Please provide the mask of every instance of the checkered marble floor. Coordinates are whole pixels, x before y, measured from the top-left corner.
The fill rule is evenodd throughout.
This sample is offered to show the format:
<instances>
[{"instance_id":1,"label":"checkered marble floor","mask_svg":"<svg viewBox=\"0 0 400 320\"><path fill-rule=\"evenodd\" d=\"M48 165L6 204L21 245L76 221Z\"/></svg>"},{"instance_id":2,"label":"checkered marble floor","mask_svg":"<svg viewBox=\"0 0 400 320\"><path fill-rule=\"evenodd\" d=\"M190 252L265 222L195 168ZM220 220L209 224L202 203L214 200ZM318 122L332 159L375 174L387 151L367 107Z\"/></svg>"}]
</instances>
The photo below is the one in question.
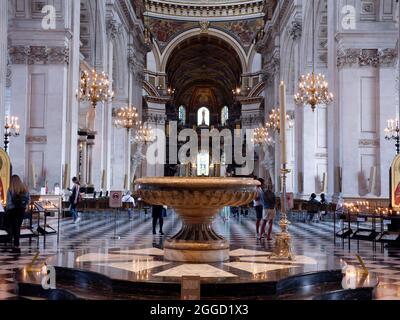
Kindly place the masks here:
<instances>
[{"instance_id":1,"label":"checkered marble floor","mask_svg":"<svg viewBox=\"0 0 400 320\"><path fill-rule=\"evenodd\" d=\"M148 247L162 248L164 238L177 232L180 226L180 221L175 214L171 213L164 220L164 229L165 237L152 234L152 220L150 214L136 212L131 220L125 212L117 215L106 213L92 213L82 214L82 219L80 223L75 225L69 217L61 220L59 242L56 235L49 235L45 237L21 240L21 254L14 254L4 245L0 245L0 300L10 300L17 299L14 277L14 271L29 266L36 256L35 266L42 265L47 258L61 251L96 248L129 250L133 244ZM292 236L293 250L296 255L303 255L317 259L323 256L342 263L358 266L357 254L362 257L368 269L378 275L380 282L377 292L377 299L388 300L400 300L400 249L393 249L383 248L379 243L375 252L370 242L360 241L358 246L355 240L351 240L351 247L350 252L346 243L343 248L341 240L337 239L335 244L333 238L333 222L324 222L307 224L293 221L290 227L290 231ZM215 230L228 239L232 246L249 250L261 250L269 252L273 250L273 241L261 241L256 238L255 231L255 216L252 212L247 216L232 216L228 219L224 216L218 216L215 222ZM273 231L278 233L279 227L275 223ZM112 239L114 235L119 235L122 239L116 240ZM56 227L55 221L49 223Z\"/></svg>"}]
</instances>

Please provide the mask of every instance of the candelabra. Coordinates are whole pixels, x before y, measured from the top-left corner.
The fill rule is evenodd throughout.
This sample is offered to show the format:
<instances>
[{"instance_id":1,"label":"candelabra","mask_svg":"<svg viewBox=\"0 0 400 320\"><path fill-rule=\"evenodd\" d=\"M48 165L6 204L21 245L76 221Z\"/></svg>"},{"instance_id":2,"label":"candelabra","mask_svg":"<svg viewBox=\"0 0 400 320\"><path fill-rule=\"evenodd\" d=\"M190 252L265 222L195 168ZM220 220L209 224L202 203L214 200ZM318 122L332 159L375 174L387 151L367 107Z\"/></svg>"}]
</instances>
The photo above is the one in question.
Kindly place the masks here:
<instances>
[{"instance_id":1,"label":"candelabra","mask_svg":"<svg viewBox=\"0 0 400 320\"><path fill-rule=\"evenodd\" d=\"M17 137L20 133L19 134L20 127L18 123L18 119L19 118L11 116L13 117L6 116L5 119L5 123L4 127L5 131L4 136L4 149L7 153L8 151L8 146L10 142L9 138L13 136L13 137Z\"/></svg>"},{"instance_id":2,"label":"candelabra","mask_svg":"<svg viewBox=\"0 0 400 320\"><path fill-rule=\"evenodd\" d=\"M393 140L395 141L396 153L398 156L400 153L400 130L399 121L400 120L396 119L394 120L392 119L387 121L388 124L384 131L385 131L385 139L389 141Z\"/></svg>"},{"instance_id":3,"label":"candelabra","mask_svg":"<svg viewBox=\"0 0 400 320\"><path fill-rule=\"evenodd\" d=\"M135 133L133 140L133 142L137 144L136 152L135 153L132 158L133 163L132 164L132 176L134 177L138 166L140 165L142 161L145 157L143 153L142 152L144 145L151 143L155 141L155 136L152 128L146 123L145 124L139 123L139 126Z\"/></svg>"}]
</instances>

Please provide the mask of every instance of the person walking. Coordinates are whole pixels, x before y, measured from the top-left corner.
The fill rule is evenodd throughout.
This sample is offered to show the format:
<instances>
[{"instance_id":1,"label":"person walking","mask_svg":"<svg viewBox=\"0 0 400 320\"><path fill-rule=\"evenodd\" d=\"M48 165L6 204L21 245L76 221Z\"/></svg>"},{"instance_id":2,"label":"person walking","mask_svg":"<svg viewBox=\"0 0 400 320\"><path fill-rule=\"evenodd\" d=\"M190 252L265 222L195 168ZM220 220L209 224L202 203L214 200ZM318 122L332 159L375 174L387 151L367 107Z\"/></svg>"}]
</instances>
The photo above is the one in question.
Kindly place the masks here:
<instances>
[{"instance_id":1,"label":"person walking","mask_svg":"<svg viewBox=\"0 0 400 320\"><path fill-rule=\"evenodd\" d=\"M77 209L78 204L80 200L80 185L79 181L77 177L73 177L72 181L74 185L73 184L72 192L69 198L70 207L70 211L72 215L73 219L73 223L77 224L81 220L78 214Z\"/></svg>"},{"instance_id":2,"label":"person walking","mask_svg":"<svg viewBox=\"0 0 400 320\"><path fill-rule=\"evenodd\" d=\"M159 234L164 235L163 230L163 216L164 210L163 206L159 205L153 205L152 208L152 214L153 222L152 220L153 231L153 235L157 234L156 233L157 221L159 221Z\"/></svg>"},{"instance_id":3,"label":"person walking","mask_svg":"<svg viewBox=\"0 0 400 320\"><path fill-rule=\"evenodd\" d=\"M257 194L256 198L253 203L256 213L256 237L259 238L259 234L261 221L263 217L263 206L262 199L264 191L263 192L264 183L264 179L260 178L256 179L261 183L261 185L257 187Z\"/></svg>"},{"instance_id":4,"label":"person walking","mask_svg":"<svg viewBox=\"0 0 400 320\"><path fill-rule=\"evenodd\" d=\"M265 235L266 225L269 224L267 236L267 240L270 241L272 240L271 234L272 232L273 224L276 214L276 199L275 195L272 190L272 185L269 185L265 193L262 193L263 211L263 222L261 230L260 239L261 240Z\"/></svg>"},{"instance_id":5,"label":"person walking","mask_svg":"<svg viewBox=\"0 0 400 320\"><path fill-rule=\"evenodd\" d=\"M27 186L23 183L18 175L13 175L10 181L10 185L7 194L7 212L11 241L13 246L12 251L16 253L20 253L20 234L21 228L25 213L30 201L30 195Z\"/></svg>"}]
</instances>

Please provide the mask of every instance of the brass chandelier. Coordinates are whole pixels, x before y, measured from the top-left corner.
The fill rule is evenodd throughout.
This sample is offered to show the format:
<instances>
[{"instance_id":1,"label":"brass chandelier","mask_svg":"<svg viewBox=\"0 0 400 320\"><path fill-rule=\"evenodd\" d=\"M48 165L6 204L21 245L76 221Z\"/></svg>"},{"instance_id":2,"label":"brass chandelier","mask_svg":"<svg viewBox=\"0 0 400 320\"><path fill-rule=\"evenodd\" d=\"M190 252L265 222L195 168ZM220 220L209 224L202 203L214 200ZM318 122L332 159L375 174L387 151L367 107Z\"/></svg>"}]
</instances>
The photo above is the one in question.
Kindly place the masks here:
<instances>
[{"instance_id":1,"label":"brass chandelier","mask_svg":"<svg viewBox=\"0 0 400 320\"><path fill-rule=\"evenodd\" d=\"M254 133L252 141L253 141L255 145L266 145L271 144L274 142L272 138L270 137L268 132L268 128L261 126L259 127L254 129Z\"/></svg>"},{"instance_id":2,"label":"brass chandelier","mask_svg":"<svg viewBox=\"0 0 400 320\"><path fill-rule=\"evenodd\" d=\"M272 109L269 115L269 118L266 124L266 128L267 128L278 133L279 135L280 131L280 108L276 108L278 109ZM292 128L294 124L293 121L292 117L288 114L286 114L286 119L290 128Z\"/></svg>"},{"instance_id":3,"label":"brass chandelier","mask_svg":"<svg viewBox=\"0 0 400 320\"><path fill-rule=\"evenodd\" d=\"M134 139L133 137L134 142L135 142L140 145L151 143L155 141L155 137L153 129L146 123L142 124L140 121L138 124L138 128L135 132Z\"/></svg>"},{"instance_id":4,"label":"brass chandelier","mask_svg":"<svg viewBox=\"0 0 400 320\"><path fill-rule=\"evenodd\" d=\"M87 71L83 71L81 76L79 92L78 93L78 98L81 102L85 101L90 103L92 107L96 107L99 102L106 102L111 101L114 95L114 92L110 90L110 82L107 75L103 72L100 74L97 73L95 69L93 69L90 75Z\"/></svg>"},{"instance_id":5,"label":"brass chandelier","mask_svg":"<svg viewBox=\"0 0 400 320\"><path fill-rule=\"evenodd\" d=\"M114 123L115 127L120 128L127 129L128 131L137 127L139 123L138 122L139 115L136 108L130 105L126 107L122 107L115 110Z\"/></svg>"},{"instance_id":6,"label":"brass chandelier","mask_svg":"<svg viewBox=\"0 0 400 320\"><path fill-rule=\"evenodd\" d=\"M333 100L333 94L329 92L328 83L325 79L325 76L322 74L315 74L315 0L313 0L313 4L312 8L313 12L313 38L312 59L313 67L311 74L303 75L300 78L298 87L298 91L294 97L295 104L310 105L313 111L314 112L318 104L322 104L329 105Z\"/></svg>"},{"instance_id":7,"label":"brass chandelier","mask_svg":"<svg viewBox=\"0 0 400 320\"><path fill-rule=\"evenodd\" d=\"M97 57L97 32L95 32L94 51L94 66L89 75L89 72L85 71L82 72L80 80L80 85L77 93L77 97L79 101L84 102L89 102L92 107L95 108L99 102L108 102L112 100L114 93L111 88L111 83L109 79L107 74L103 72L99 74L95 69ZM98 21L98 1L96 1L95 21L95 26L97 29Z\"/></svg>"}]
</instances>

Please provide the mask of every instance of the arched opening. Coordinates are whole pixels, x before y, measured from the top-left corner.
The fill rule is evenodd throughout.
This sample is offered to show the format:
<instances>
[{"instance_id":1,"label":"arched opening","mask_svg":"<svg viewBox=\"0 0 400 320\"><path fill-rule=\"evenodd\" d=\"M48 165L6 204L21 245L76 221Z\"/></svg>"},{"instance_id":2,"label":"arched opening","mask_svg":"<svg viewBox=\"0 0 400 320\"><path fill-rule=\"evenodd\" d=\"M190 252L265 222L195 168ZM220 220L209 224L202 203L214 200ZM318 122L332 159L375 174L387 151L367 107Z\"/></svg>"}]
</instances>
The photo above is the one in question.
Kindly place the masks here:
<instances>
[{"instance_id":1,"label":"arched opening","mask_svg":"<svg viewBox=\"0 0 400 320\"><path fill-rule=\"evenodd\" d=\"M182 104L179 108L178 113L178 118L181 124L184 125L186 124L186 109Z\"/></svg>"},{"instance_id":2,"label":"arched opening","mask_svg":"<svg viewBox=\"0 0 400 320\"><path fill-rule=\"evenodd\" d=\"M198 110L197 121L197 125L200 126L209 126L210 124L210 112L208 108L204 107L203 107Z\"/></svg>"},{"instance_id":3,"label":"arched opening","mask_svg":"<svg viewBox=\"0 0 400 320\"><path fill-rule=\"evenodd\" d=\"M186 108L187 125L191 126L196 125L201 125L203 121L201 112L200 114L198 109L206 107L209 120L204 122L208 125L219 125L221 122L221 106L233 106L233 99L232 90L238 87L240 84L241 75L243 71L241 61L234 48L228 43L221 39L214 36L206 35L202 35L189 38L174 48L169 58L166 67L167 78L169 87L174 88L175 92L173 102L177 109L183 104Z\"/></svg>"},{"instance_id":4,"label":"arched opening","mask_svg":"<svg viewBox=\"0 0 400 320\"><path fill-rule=\"evenodd\" d=\"M223 126L227 125L227 123L229 119L229 108L226 106L224 106L221 111L221 125Z\"/></svg>"}]
</instances>

